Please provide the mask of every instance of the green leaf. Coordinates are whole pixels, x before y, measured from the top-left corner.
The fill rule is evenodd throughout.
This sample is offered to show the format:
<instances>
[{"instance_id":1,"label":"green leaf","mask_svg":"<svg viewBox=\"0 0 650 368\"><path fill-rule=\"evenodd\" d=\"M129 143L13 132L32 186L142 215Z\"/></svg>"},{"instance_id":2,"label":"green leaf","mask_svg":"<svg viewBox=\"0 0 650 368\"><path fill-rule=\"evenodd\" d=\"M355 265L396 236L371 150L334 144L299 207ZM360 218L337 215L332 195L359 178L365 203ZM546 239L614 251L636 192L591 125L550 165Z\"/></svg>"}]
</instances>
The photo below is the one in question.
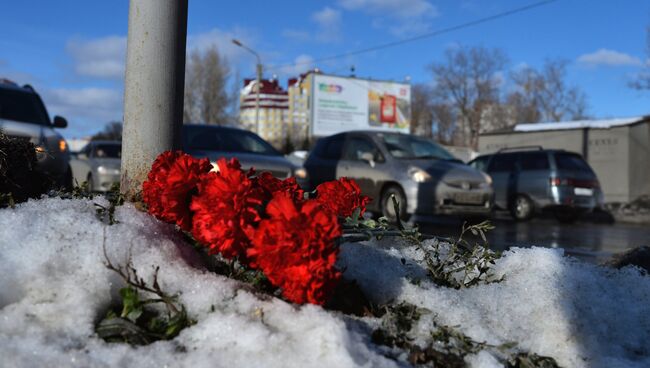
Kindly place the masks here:
<instances>
[{"instance_id":1,"label":"green leaf","mask_svg":"<svg viewBox=\"0 0 650 368\"><path fill-rule=\"evenodd\" d=\"M120 289L120 294L122 298L123 309L120 316L129 320L136 323L137 319L143 314L142 304L139 299L138 294L136 290L130 287Z\"/></svg>"}]
</instances>

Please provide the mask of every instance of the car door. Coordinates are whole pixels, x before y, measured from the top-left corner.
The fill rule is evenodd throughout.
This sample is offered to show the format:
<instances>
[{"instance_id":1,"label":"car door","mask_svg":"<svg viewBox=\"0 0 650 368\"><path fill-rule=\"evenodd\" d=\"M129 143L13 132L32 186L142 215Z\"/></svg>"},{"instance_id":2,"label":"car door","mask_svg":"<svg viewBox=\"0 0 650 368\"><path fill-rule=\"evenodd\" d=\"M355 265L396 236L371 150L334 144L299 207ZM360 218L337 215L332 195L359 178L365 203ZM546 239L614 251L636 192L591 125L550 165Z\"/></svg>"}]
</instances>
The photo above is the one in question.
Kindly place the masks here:
<instances>
[{"instance_id":1,"label":"car door","mask_svg":"<svg viewBox=\"0 0 650 368\"><path fill-rule=\"evenodd\" d=\"M522 153L519 161L520 173L518 177L517 188L518 193L523 193L527 195L536 203L542 203L548 198L550 183L550 165L547 152L530 152Z\"/></svg>"},{"instance_id":2,"label":"car door","mask_svg":"<svg viewBox=\"0 0 650 368\"><path fill-rule=\"evenodd\" d=\"M327 138L323 138L317 144L313 151L309 156L304 166L308 173L311 190L315 189L321 183L337 179L337 166L342 154L343 147L345 142L345 135L338 135Z\"/></svg>"},{"instance_id":3,"label":"car door","mask_svg":"<svg viewBox=\"0 0 650 368\"><path fill-rule=\"evenodd\" d=\"M361 136L349 136L345 143L341 159L337 166L337 178L344 177L354 179L360 187L362 194L369 196L377 199L383 180L384 165L385 161L378 148L369 138Z\"/></svg>"},{"instance_id":4,"label":"car door","mask_svg":"<svg viewBox=\"0 0 650 368\"><path fill-rule=\"evenodd\" d=\"M72 186L78 186L87 181L89 173L91 172L91 167L89 161L90 157L92 153L92 144L88 144L80 151L75 155L72 156L70 162L70 166L72 173Z\"/></svg>"},{"instance_id":5,"label":"car door","mask_svg":"<svg viewBox=\"0 0 650 368\"><path fill-rule=\"evenodd\" d=\"M509 201L516 191L516 182L515 182L517 155L516 153L495 154L488 165L488 173L492 178L493 182L495 205L502 209L507 209L509 205Z\"/></svg>"}]
</instances>

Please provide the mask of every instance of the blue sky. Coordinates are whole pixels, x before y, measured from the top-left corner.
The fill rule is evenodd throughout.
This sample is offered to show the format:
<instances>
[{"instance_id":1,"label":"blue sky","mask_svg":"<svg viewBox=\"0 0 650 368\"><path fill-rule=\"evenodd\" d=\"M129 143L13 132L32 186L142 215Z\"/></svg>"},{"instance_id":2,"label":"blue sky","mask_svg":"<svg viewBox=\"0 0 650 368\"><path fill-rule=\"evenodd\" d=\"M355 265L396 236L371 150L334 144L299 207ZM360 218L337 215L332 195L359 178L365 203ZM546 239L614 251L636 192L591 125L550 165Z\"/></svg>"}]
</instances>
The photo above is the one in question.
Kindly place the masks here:
<instances>
[{"instance_id":1,"label":"blue sky","mask_svg":"<svg viewBox=\"0 0 650 368\"><path fill-rule=\"evenodd\" d=\"M647 63L646 28L650 26L650 0L562 0L522 13L476 26L392 48L313 64L316 59L402 39L460 24L534 2L509 0L444 0L226 1L190 0L188 23L188 47L201 49L216 45L243 79L254 75L254 57L230 42L231 38L237 38L260 53L269 78L272 74L285 78L315 66L329 73L347 75L352 64L358 76L402 81L409 77L413 83L430 83L432 78L426 67L441 58L446 48L461 45L501 48L509 57L508 70L525 65L540 67L546 58L569 60L568 82L583 89L588 98L589 114L598 118L632 116L650 114L650 91L640 92L627 88L627 82ZM100 130L107 121L121 120L124 64L128 18L128 0L59 1L4 1L0 18L0 75L22 83L31 83L41 93L52 115L64 115L71 125L62 132L68 138L85 136ZM274 66L296 63L300 64L278 68Z\"/></svg>"}]
</instances>

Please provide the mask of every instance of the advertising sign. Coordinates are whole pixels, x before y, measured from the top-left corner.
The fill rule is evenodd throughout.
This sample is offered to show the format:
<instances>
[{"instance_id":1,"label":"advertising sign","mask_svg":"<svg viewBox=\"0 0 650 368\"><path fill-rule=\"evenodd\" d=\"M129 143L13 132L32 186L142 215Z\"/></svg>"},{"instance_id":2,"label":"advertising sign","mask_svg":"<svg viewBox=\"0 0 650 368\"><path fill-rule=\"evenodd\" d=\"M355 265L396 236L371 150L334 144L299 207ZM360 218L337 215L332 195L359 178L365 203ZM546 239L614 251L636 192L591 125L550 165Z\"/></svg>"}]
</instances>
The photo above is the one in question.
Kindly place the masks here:
<instances>
[{"instance_id":1,"label":"advertising sign","mask_svg":"<svg viewBox=\"0 0 650 368\"><path fill-rule=\"evenodd\" d=\"M367 129L372 129L408 132L410 124L410 85L401 83L377 81L321 75L315 74L313 78L312 111L312 136L325 136L345 131Z\"/></svg>"}]
</instances>

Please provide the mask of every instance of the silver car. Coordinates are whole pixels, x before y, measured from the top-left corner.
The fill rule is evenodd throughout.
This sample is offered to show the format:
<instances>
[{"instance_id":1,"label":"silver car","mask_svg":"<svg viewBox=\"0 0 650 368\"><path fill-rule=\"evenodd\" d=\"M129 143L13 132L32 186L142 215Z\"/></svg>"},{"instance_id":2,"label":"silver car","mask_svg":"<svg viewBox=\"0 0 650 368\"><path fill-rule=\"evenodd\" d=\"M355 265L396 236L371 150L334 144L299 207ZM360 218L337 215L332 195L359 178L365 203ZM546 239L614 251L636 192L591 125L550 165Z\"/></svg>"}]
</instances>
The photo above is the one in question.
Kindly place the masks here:
<instances>
[{"instance_id":1,"label":"silver car","mask_svg":"<svg viewBox=\"0 0 650 368\"><path fill-rule=\"evenodd\" d=\"M195 157L201 158L208 157L213 164L220 158L237 158L242 165L242 169L254 168L257 172L268 171L276 177L282 179L294 176L302 187L306 184L306 171L301 167L293 164L267 142L257 135L249 131L235 128L212 125L201 125L187 124L182 126L182 147L183 151Z\"/></svg>"},{"instance_id":2,"label":"silver car","mask_svg":"<svg viewBox=\"0 0 650 368\"><path fill-rule=\"evenodd\" d=\"M489 176L461 162L433 141L412 135L377 131L353 131L322 138L317 143L304 164L309 176L312 189L321 183L343 177L352 178L358 183L363 194L375 199L368 205L368 210L383 215L394 222L397 215L392 204L391 196L395 195L400 205L400 218L406 218L412 215L424 217L437 214L486 216L490 214L493 200L493 190Z\"/></svg>"},{"instance_id":3,"label":"silver car","mask_svg":"<svg viewBox=\"0 0 650 368\"><path fill-rule=\"evenodd\" d=\"M0 78L0 132L11 137L28 140L36 146L37 160L37 168L44 173L46 178L55 185L69 187L71 179L69 165L70 155L67 142L54 128L64 128L68 125L66 119L56 115L52 121L38 93L29 85L20 86L8 80Z\"/></svg>"},{"instance_id":4,"label":"silver car","mask_svg":"<svg viewBox=\"0 0 650 368\"><path fill-rule=\"evenodd\" d=\"M120 182L121 146L121 142L117 141L92 141L73 156L70 162L73 176L73 180L76 185L80 185L86 181L90 191L103 192L109 191L113 185Z\"/></svg>"}]
</instances>

